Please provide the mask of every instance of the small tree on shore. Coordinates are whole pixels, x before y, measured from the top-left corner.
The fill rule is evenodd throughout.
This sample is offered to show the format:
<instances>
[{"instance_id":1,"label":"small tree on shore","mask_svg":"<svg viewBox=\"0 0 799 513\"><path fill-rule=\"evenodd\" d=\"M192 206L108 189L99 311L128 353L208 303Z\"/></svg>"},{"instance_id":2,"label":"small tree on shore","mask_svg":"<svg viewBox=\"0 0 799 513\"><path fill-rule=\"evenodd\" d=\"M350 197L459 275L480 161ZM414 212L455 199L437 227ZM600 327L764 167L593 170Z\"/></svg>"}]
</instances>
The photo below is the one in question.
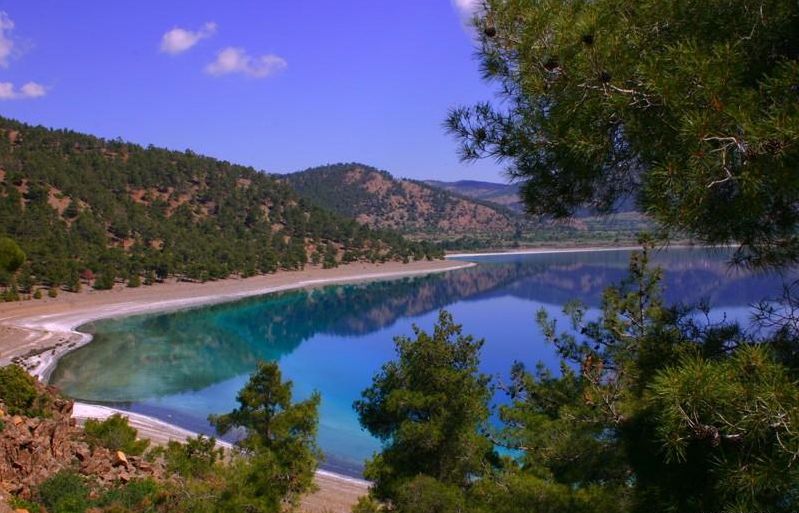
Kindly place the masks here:
<instances>
[{"instance_id":1,"label":"small tree on shore","mask_svg":"<svg viewBox=\"0 0 799 513\"><path fill-rule=\"evenodd\" d=\"M229 511L254 509L254 511L279 512L284 504L296 505L302 495L313 488L313 479L321 454L316 444L320 395L316 392L306 401L292 402L292 381L283 381L279 366L273 361L259 365L237 397L239 407L229 413L208 418L221 435L238 428L244 429L246 434L237 444L243 450L243 458L234 464L233 470L241 475L242 481L236 485L236 490L230 494Z\"/></svg>"}]
</instances>

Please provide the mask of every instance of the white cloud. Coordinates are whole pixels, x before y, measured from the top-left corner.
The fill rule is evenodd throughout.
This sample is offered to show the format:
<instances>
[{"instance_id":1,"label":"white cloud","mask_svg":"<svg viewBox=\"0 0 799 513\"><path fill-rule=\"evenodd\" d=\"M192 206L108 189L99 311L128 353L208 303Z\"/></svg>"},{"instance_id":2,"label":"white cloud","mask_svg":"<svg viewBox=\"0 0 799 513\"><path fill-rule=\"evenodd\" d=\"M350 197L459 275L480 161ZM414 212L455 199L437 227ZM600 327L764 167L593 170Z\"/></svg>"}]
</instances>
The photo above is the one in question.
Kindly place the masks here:
<instances>
[{"instance_id":1,"label":"white cloud","mask_svg":"<svg viewBox=\"0 0 799 513\"><path fill-rule=\"evenodd\" d=\"M0 82L0 100L13 100L38 98L47 95L47 89L42 85L35 82L26 82L18 90L12 82Z\"/></svg>"},{"instance_id":2,"label":"white cloud","mask_svg":"<svg viewBox=\"0 0 799 513\"><path fill-rule=\"evenodd\" d=\"M9 33L14 27L14 22L11 20L6 12L0 10L0 67L8 67L12 51L14 47L14 41L10 38Z\"/></svg>"},{"instance_id":3,"label":"white cloud","mask_svg":"<svg viewBox=\"0 0 799 513\"><path fill-rule=\"evenodd\" d=\"M282 58L273 54L267 54L259 56L250 56L243 48L228 47L221 50L217 53L216 59L205 67L205 72L214 76L219 76L228 74L239 73L252 77L259 78L263 78L274 74L286 68L288 63Z\"/></svg>"},{"instance_id":4,"label":"white cloud","mask_svg":"<svg viewBox=\"0 0 799 513\"><path fill-rule=\"evenodd\" d=\"M176 27L164 34L162 38L160 50L165 53L173 54L173 55L181 53L196 45L200 40L208 38L215 34L217 27L216 23L207 21L199 31L190 31L182 28Z\"/></svg>"}]
</instances>

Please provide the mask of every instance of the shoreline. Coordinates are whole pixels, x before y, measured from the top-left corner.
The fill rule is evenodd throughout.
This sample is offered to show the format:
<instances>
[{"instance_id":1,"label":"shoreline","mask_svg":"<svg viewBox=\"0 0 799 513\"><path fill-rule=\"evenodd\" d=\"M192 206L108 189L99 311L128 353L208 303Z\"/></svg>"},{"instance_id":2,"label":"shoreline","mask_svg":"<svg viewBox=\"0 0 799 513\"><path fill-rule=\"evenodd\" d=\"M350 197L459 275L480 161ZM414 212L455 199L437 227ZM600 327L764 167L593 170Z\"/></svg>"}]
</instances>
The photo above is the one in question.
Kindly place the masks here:
<instances>
[{"instance_id":1,"label":"shoreline","mask_svg":"<svg viewBox=\"0 0 799 513\"><path fill-rule=\"evenodd\" d=\"M591 252L630 251L642 249L640 245L636 246L618 246L614 247L602 246L571 247L557 248L549 248L545 247L539 248L513 249L506 251L501 251L471 252L449 253L445 254L445 259L456 258L460 258L494 256L517 255L556 254ZM684 247L682 246L669 246L673 248ZM684 246L687 247L695 247L693 246Z\"/></svg>"},{"instance_id":2,"label":"shoreline","mask_svg":"<svg viewBox=\"0 0 799 513\"><path fill-rule=\"evenodd\" d=\"M66 293L55 299L0 303L0 365L17 362L46 384L60 357L91 342L92 336L76 329L95 320L183 310L293 290L385 280L425 275L472 267L475 263L450 260L436 260L405 264L393 262L382 264L351 264L327 270L313 268L305 271L289 271L243 279L235 278L203 283L169 283L133 289L118 288L110 291L90 291L74 294ZM88 418L106 418L116 412L126 416L142 437L161 445L173 439L180 441L198 434L150 416L110 407L75 401L73 417L81 423ZM315 475L319 490L302 500L307 512L325 511L331 503L341 505L340 511L348 511L352 504L368 490L369 481L319 469ZM228 442L220 441L220 445L229 446Z\"/></svg>"},{"instance_id":3,"label":"shoreline","mask_svg":"<svg viewBox=\"0 0 799 513\"><path fill-rule=\"evenodd\" d=\"M469 262L439 260L408 263L366 264L352 264L328 270L287 271L247 278L234 278L202 283L174 282L132 289L120 287L110 291L92 291L77 293L64 293L64 300L29 300L11 303L0 303L0 327L18 332L10 334L0 332L0 365L13 362L22 364L29 373L46 383L59 359L64 355L91 342L92 335L76 330L81 326L94 321L155 313L165 313L235 301L247 298L294 290L372 281L389 280L456 270L477 265ZM3 348L10 345L7 338L24 335L24 343L17 347ZM114 301L115 294L120 301ZM166 293L171 286L171 294Z\"/></svg>"},{"instance_id":4,"label":"shoreline","mask_svg":"<svg viewBox=\"0 0 799 513\"><path fill-rule=\"evenodd\" d=\"M559 254L590 252L636 251L641 249L641 244L637 245L611 246L584 246L562 247L536 247L504 250L488 250L484 252L477 251L473 252L445 253L445 259L455 258L459 259L473 257L516 255ZM664 246L657 246L655 250L670 249L699 249L724 248L728 246L717 246L701 244L678 243Z\"/></svg>"},{"instance_id":5,"label":"shoreline","mask_svg":"<svg viewBox=\"0 0 799 513\"><path fill-rule=\"evenodd\" d=\"M45 383L62 356L91 342L92 336L76 329L92 321L155 313L164 313L235 301L241 299L300 289L411 277L468 268L478 264L458 258L521 254L537 254L633 250L638 246L617 247L533 248L500 252L447 254L444 260L414 262L407 264L392 262L381 264L350 264L327 270L313 268L302 271L283 271L270 275L262 275L249 278L232 278L206 283L173 282L132 289L118 287L109 291L88 291L76 293L65 293L55 299L32 300L0 304L0 365L16 362ZM329 508L331 502L341 507L340 511L347 511L356 500L368 490L369 481L321 469L315 474L319 490L303 500L304 512L339 511ZM106 418L116 412L126 416L142 437L159 444L198 435L191 431L150 416L110 407L75 401L74 417L81 422L88 418ZM220 445L229 446L226 442L220 441ZM9 338L14 340L9 349Z\"/></svg>"}]
</instances>

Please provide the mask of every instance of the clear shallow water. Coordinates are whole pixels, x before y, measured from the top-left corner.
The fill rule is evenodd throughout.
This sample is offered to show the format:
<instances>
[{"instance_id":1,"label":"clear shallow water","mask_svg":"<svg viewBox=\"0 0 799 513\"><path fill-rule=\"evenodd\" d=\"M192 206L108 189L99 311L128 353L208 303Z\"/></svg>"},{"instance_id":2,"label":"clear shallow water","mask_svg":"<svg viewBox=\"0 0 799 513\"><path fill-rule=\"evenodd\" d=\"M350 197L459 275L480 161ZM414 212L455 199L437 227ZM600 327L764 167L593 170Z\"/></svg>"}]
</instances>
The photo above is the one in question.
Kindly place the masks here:
<instances>
[{"instance_id":1,"label":"clear shallow water","mask_svg":"<svg viewBox=\"0 0 799 513\"><path fill-rule=\"evenodd\" d=\"M541 306L557 317L564 302L577 298L596 310L604 288L626 276L629 251L608 251L541 255L515 255L469 258L480 263L472 268L421 277L294 291L172 313L129 317L92 323L80 329L95 335L92 343L62 357L50 380L70 397L145 413L195 431L213 434L206 420L209 413L223 413L235 407L235 396L259 360L278 360L285 376L293 380L296 398L306 397L315 389L322 393L319 442L328 459L322 467L350 475L359 475L363 463L379 446L359 425L351 406L382 364L394 356L392 337L411 334L412 323L431 330L439 308L449 309L467 333L486 339L482 362L484 372L505 375L513 362L558 364L552 347L544 342L535 323L535 313ZM764 298L779 296L783 278L773 275L755 275L729 269L726 253L697 250L672 250L659 253L655 259L666 270L666 297L669 302L710 300L714 314L747 321L750 305Z\"/></svg>"}]
</instances>

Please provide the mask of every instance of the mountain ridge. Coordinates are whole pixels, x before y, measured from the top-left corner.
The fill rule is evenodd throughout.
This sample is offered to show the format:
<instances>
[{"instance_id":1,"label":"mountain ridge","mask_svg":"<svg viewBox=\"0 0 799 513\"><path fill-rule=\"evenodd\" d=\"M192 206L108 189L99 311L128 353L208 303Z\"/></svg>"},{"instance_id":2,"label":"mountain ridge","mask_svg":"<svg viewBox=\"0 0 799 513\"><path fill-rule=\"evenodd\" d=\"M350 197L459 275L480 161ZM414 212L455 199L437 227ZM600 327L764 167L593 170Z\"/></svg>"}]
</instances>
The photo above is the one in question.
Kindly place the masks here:
<instances>
[{"instance_id":1,"label":"mountain ridge","mask_svg":"<svg viewBox=\"0 0 799 513\"><path fill-rule=\"evenodd\" d=\"M388 172L360 163L343 163L315 167L283 176L297 193L314 203L356 220L373 228L389 228L411 236L420 237L435 235L446 232L450 235L461 235L490 232L512 234L517 231L522 220L509 209L431 186L423 181L396 177Z\"/></svg>"}]
</instances>

